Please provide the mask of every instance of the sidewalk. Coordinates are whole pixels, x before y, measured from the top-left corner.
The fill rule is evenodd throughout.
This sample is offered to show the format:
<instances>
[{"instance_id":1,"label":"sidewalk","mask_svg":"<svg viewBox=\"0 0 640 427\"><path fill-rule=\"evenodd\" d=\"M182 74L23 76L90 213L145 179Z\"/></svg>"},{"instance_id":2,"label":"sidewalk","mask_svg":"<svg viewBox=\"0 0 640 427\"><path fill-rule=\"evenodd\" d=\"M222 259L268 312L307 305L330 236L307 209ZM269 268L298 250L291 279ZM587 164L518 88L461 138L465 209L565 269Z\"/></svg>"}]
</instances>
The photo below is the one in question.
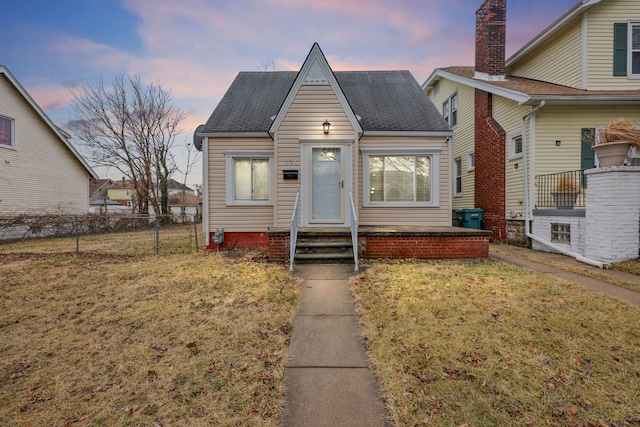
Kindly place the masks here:
<instances>
[{"instance_id":1,"label":"sidewalk","mask_svg":"<svg viewBox=\"0 0 640 427\"><path fill-rule=\"evenodd\" d=\"M604 294L627 302L640 308L640 292L635 291L587 276L586 273L592 272L623 280L640 285L640 276L612 270L602 269L579 262L566 255L545 252L508 245L490 244L490 259L516 265L566 280L581 285L590 290ZM562 265L577 272L570 272L549 264L551 263Z\"/></svg>"},{"instance_id":2,"label":"sidewalk","mask_svg":"<svg viewBox=\"0 0 640 427\"><path fill-rule=\"evenodd\" d=\"M350 293L348 278L355 273L352 265L296 265L295 275L303 279L301 296L293 327L289 352L289 360L285 369L284 380L287 392L282 418L283 425L287 427L344 426L387 426L385 409L379 394L374 374L370 368L353 299Z\"/></svg>"}]
</instances>

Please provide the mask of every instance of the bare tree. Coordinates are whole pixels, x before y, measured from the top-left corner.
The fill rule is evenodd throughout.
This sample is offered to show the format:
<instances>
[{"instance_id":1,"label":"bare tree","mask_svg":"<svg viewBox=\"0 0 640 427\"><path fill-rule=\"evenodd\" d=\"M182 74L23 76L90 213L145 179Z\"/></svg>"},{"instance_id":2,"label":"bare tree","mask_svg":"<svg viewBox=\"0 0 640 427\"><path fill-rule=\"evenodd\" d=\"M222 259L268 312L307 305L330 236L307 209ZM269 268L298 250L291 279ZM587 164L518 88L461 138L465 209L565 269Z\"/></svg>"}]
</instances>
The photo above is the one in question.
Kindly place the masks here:
<instances>
[{"instance_id":1,"label":"bare tree","mask_svg":"<svg viewBox=\"0 0 640 427\"><path fill-rule=\"evenodd\" d=\"M200 159L201 157L201 152L197 150L194 153L193 148L193 144L187 142L185 146L186 147L187 157L184 171L182 171L184 175L184 179L182 191L182 210L185 211L185 196L187 179L189 174Z\"/></svg>"},{"instance_id":2,"label":"bare tree","mask_svg":"<svg viewBox=\"0 0 640 427\"><path fill-rule=\"evenodd\" d=\"M98 165L115 168L131 181L134 187L135 196L133 202L135 211L145 214L149 212L150 207L158 214L168 214L168 181L176 166L172 152L172 148L175 138L180 132L179 126L185 115L183 111L172 106L171 93L164 89L160 83L143 84L140 75L132 76L121 74L114 78L111 87L107 87L100 78L94 86L86 85L74 93L74 120L72 124L72 130L83 143L88 152L88 158Z\"/></svg>"}]
</instances>

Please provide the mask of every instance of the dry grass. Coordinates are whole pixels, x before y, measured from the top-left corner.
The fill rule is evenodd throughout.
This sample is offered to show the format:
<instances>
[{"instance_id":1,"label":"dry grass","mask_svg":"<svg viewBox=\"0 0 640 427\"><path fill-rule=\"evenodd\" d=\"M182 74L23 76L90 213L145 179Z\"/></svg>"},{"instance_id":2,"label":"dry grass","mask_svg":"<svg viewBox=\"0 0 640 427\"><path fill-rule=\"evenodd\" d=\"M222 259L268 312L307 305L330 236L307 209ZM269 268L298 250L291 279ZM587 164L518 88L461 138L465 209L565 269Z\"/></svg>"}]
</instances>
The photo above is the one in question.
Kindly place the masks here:
<instances>
[{"instance_id":1,"label":"dry grass","mask_svg":"<svg viewBox=\"0 0 640 427\"><path fill-rule=\"evenodd\" d=\"M502 250L498 247L492 247L491 251L499 254L514 255L520 258L551 266L559 269L589 277L608 283L623 287L640 292L640 285L615 275L604 273L596 267L591 267L586 265L574 266L561 262L556 262L542 258L527 256L527 254L507 252ZM637 260L630 260L612 264L610 269L631 274L640 275L640 262Z\"/></svg>"},{"instance_id":2,"label":"dry grass","mask_svg":"<svg viewBox=\"0 0 640 427\"><path fill-rule=\"evenodd\" d=\"M66 426L179 425L277 425L284 394L282 379L286 360L290 328L297 302L299 283L278 266L257 262L253 252L245 258L230 258L230 253L192 254L164 256L27 255L21 254L3 255L0 271L0 425Z\"/></svg>"},{"instance_id":3,"label":"dry grass","mask_svg":"<svg viewBox=\"0 0 640 427\"><path fill-rule=\"evenodd\" d=\"M396 265L377 262L364 274L354 279L352 285L370 353L377 370L392 419L399 426L429 425L440 426L556 425L561 426L640 425L640 311L619 301L585 291L580 287L540 274L490 261L468 262L439 262Z\"/></svg>"}]
</instances>

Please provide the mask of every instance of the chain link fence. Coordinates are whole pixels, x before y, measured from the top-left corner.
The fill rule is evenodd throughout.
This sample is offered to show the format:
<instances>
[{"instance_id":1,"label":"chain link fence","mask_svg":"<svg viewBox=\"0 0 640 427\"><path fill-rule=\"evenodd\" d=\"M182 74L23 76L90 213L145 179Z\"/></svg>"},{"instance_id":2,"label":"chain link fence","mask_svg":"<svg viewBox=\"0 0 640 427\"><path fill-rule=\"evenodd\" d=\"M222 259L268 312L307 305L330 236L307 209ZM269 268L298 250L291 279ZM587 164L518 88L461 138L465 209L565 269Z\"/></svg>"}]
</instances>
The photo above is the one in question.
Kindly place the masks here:
<instances>
[{"instance_id":1,"label":"chain link fence","mask_svg":"<svg viewBox=\"0 0 640 427\"><path fill-rule=\"evenodd\" d=\"M196 252L206 243L200 217L191 215L175 216L91 215L90 215L78 216L54 215L28 215L0 216L0 254L17 253L84 253L125 255L152 254L167 254Z\"/></svg>"}]
</instances>

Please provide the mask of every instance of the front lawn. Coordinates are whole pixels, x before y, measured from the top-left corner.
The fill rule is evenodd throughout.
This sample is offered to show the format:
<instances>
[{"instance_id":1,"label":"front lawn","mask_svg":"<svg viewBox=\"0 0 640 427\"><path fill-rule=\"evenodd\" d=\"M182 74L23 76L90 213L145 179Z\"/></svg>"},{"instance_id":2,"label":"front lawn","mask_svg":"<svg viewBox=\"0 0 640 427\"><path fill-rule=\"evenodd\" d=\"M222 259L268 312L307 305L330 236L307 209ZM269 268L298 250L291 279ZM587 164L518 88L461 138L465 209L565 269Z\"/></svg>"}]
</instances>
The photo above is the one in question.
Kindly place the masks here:
<instances>
[{"instance_id":1,"label":"front lawn","mask_svg":"<svg viewBox=\"0 0 640 427\"><path fill-rule=\"evenodd\" d=\"M563 426L640 425L640 311L632 306L541 274L491 261L451 261L423 263L376 263L365 273L352 280L352 287L364 327L367 344L393 421L399 426L429 425L438 426L497 426L508 425L537 426L552 425Z\"/></svg>"},{"instance_id":2,"label":"front lawn","mask_svg":"<svg viewBox=\"0 0 640 427\"><path fill-rule=\"evenodd\" d=\"M292 323L300 284L280 267L260 262L252 252L247 258L238 257L242 252L153 256L3 254L0 269L0 425L42 426L203 425L277 426L284 397L283 375Z\"/></svg>"}]
</instances>

